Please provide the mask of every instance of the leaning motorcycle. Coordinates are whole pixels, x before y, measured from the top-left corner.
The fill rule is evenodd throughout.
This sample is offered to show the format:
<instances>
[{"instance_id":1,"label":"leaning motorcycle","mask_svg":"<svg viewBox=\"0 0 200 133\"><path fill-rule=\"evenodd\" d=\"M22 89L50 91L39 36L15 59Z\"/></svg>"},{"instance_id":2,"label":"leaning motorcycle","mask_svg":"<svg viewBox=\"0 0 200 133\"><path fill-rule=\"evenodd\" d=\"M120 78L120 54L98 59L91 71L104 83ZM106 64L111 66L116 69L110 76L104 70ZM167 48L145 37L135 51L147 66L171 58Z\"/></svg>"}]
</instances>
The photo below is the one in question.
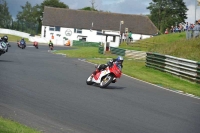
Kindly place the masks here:
<instances>
[{"instance_id":1,"label":"leaning motorcycle","mask_svg":"<svg viewBox=\"0 0 200 133\"><path fill-rule=\"evenodd\" d=\"M0 41L0 55L5 53L8 52L8 48L7 44L3 41Z\"/></svg>"},{"instance_id":2,"label":"leaning motorcycle","mask_svg":"<svg viewBox=\"0 0 200 133\"><path fill-rule=\"evenodd\" d=\"M11 47L10 43L8 42L8 38L9 37L5 36L1 38L7 45L7 47Z\"/></svg>"},{"instance_id":3,"label":"leaning motorcycle","mask_svg":"<svg viewBox=\"0 0 200 133\"><path fill-rule=\"evenodd\" d=\"M11 47L11 46L9 42L6 42L7 46L10 47Z\"/></svg>"},{"instance_id":4,"label":"leaning motorcycle","mask_svg":"<svg viewBox=\"0 0 200 133\"><path fill-rule=\"evenodd\" d=\"M106 69L98 72L94 75L89 76L86 81L86 84L89 85L93 85L94 83L99 84L100 89L101 88L104 88L108 86L111 83L115 83L117 78L120 78L122 73L121 68L121 66L120 66L115 63L110 67L108 66Z\"/></svg>"},{"instance_id":5,"label":"leaning motorcycle","mask_svg":"<svg viewBox=\"0 0 200 133\"><path fill-rule=\"evenodd\" d=\"M25 49L26 45L24 41L17 41L17 44L19 48L24 49Z\"/></svg>"}]
</instances>

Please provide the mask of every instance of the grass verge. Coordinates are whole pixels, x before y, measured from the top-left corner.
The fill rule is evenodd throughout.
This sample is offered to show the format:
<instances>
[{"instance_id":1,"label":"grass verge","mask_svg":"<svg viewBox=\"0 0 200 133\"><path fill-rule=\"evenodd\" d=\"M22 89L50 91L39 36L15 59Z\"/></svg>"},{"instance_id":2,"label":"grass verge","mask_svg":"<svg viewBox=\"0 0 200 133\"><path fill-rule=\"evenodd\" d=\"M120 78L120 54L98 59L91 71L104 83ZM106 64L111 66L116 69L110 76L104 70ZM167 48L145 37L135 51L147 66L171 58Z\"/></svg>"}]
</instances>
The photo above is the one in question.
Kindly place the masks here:
<instances>
[{"instance_id":1,"label":"grass verge","mask_svg":"<svg viewBox=\"0 0 200 133\"><path fill-rule=\"evenodd\" d=\"M8 37L8 41L11 42L15 42L18 43L16 42L22 39L23 38L18 36L6 34L0 34L0 37L4 37L2 36L7 35ZM27 39L29 38L24 38L26 42L31 42Z\"/></svg>"},{"instance_id":2,"label":"grass verge","mask_svg":"<svg viewBox=\"0 0 200 133\"><path fill-rule=\"evenodd\" d=\"M41 132L34 129L28 127L24 125L22 125L18 123L8 119L5 119L0 116L0 133L41 133Z\"/></svg>"}]
</instances>

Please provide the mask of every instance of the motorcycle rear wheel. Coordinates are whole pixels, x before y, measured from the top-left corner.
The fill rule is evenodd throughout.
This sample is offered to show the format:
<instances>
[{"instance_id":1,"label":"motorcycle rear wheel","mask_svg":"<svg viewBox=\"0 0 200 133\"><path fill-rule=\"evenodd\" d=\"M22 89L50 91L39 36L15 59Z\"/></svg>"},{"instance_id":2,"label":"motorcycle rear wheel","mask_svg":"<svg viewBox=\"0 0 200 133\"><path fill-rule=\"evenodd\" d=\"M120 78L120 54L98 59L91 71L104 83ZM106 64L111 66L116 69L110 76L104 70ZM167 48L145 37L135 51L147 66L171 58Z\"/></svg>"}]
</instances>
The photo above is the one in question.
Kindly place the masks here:
<instances>
[{"instance_id":1,"label":"motorcycle rear wheel","mask_svg":"<svg viewBox=\"0 0 200 133\"><path fill-rule=\"evenodd\" d=\"M89 76L86 81L87 86L88 85L91 85L95 82L92 82L92 78L93 77Z\"/></svg>"},{"instance_id":2,"label":"motorcycle rear wheel","mask_svg":"<svg viewBox=\"0 0 200 133\"><path fill-rule=\"evenodd\" d=\"M112 75L106 75L108 76L104 77L100 83L100 88L104 88L108 86L113 80L114 76Z\"/></svg>"}]
</instances>

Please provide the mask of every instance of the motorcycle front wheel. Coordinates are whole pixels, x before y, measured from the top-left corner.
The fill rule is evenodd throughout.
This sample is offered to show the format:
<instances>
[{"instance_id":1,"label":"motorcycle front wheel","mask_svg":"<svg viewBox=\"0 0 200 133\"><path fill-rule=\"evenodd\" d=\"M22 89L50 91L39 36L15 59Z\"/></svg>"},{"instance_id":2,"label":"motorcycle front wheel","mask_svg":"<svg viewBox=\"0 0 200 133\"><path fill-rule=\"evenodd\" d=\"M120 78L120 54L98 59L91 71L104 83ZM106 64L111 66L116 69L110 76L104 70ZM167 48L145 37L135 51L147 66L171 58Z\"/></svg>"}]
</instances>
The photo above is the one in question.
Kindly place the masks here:
<instances>
[{"instance_id":1,"label":"motorcycle front wheel","mask_svg":"<svg viewBox=\"0 0 200 133\"><path fill-rule=\"evenodd\" d=\"M90 75L86 81L87 86L88 85L91 85L95 82L92 82L92 77Z\"/></svg>"},{"instance_id":2,"label":"motorcycle front wheel","mask_svg":"<svg viewBox=\"0 0 200 133\"><path fill-rule=\"evenodd\" d=\"M108 86L113 80L114 76L112 75L106 75L108 76L104 77L100 83L100 88L104 88Z\"/></svg>"}]
</instances>

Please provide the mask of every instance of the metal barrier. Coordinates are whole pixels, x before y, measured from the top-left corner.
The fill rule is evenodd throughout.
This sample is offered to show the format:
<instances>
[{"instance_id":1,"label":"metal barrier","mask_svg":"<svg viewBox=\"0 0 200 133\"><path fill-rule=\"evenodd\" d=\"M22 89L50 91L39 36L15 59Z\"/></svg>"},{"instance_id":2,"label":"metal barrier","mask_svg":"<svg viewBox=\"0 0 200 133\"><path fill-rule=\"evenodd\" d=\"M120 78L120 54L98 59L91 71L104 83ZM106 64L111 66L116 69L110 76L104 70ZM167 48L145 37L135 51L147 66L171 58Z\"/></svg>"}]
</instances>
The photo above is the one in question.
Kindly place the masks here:
<instances>
[{"instance_id":1,"label":"metal barrier","mask_svg":"<svg viewBox=\"0 0 200 133\"><path fill-rule=\"evenodd\" d=\"M145 60L146 58L146 52L142 51L130 50L126 50L125 53L125 57L137 59Z\"/></svg>"},{"instance_id":2,"label":"metal barrier","mask_svg":"<svg viewBox=\"0 0 200 133\"><path fill-rule=\"evenodd\" d=\"M125 51L127 50L123 49L114 47L110 47L110 50L112 54L121 55L121 56L125 56Z\"/></svg>"},{"instance_id":3,"label":"metal barrier","mask_svg":"<svg viewBox=\"0 0 200 133\"><path fill-rule=\"evenodd\" d=\"M149 67L157 69L161 71L167 72L181 77L189 80L200 84L200 62L198 62L190 60L174 57L173 56L163 55L155 53L147 52L146 62L146 66Z\"/></svg>"},{"instance_id":4,"label":"metal barrier","mask_svg":"<svg viewBox=\"0 0 200 133\"><path fill-rule=\"evenodd\" d=\"M114 47L110 47L110 52L113 54L124 56L130 58L139 59L143 59L143 61L146 57L146 52L142 51L128 50ZM99 52L100 54L104 54L104 48L101 46L99 46Z\"/></svg>"},{"instance_id":5,"label":"metal barrier","mask_svg":"<svg viewBox=\"0 0 200 133\"><path fill-rule=\"evenodd\" d=\"M92 47L99 47L100 45L100 43L93 42L79 41L73 40L73 46L82 46L87 47L85 46Z\"/></svg>"},{"instance_id":6,"label":"metal barrier","mask_svg":"<svg viewBox=\"0 0 200 133\"><path fill-rule=\"evenodd\" d=\"M99 45L99 50L98 51L100 54L104 54L104 47L100 46Z\"/></svg>"}]
</instances>

